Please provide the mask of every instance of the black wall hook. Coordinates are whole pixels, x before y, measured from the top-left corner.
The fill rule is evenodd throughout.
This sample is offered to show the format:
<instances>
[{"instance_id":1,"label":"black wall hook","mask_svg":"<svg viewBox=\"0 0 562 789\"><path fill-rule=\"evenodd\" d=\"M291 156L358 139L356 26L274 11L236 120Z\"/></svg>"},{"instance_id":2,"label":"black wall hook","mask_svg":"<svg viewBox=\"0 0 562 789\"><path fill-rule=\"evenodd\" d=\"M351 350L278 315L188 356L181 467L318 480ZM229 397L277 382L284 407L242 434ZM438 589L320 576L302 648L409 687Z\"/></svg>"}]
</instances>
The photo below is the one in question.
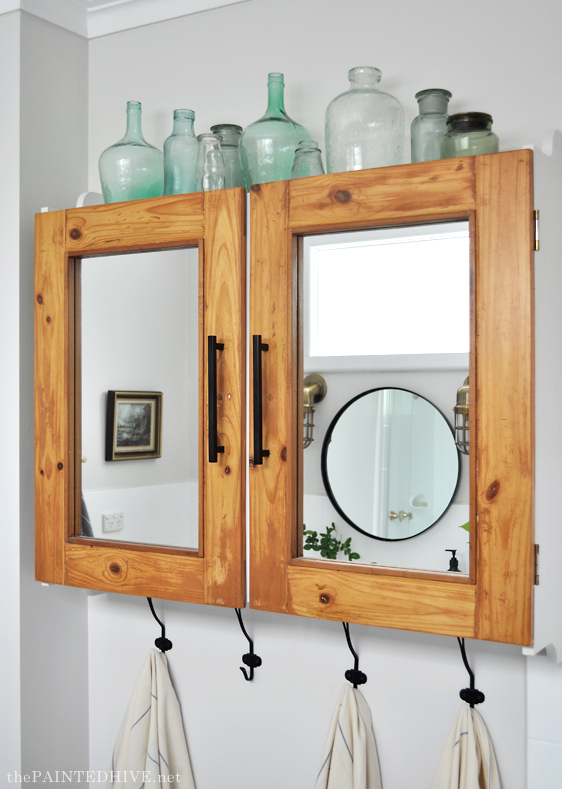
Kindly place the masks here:
<instances>
[{"instance_id":1,"label":"black wall hook","mask_svg":"<svg viewBox=\"0 0 562 789\"><path fill-rule=\"evenodd\" d=\"M465 647L465 639L457 637L463 662L470 676L470 688L462 689L459 694L461 699L469 704L472 709L476 705L485 701L485 694L475 688L475 676L468 662Z\"/></svg>"},{"instance_id":2,"label":"black wall hook","mask_svg":"<svg viewBox=\"0 0 562 789\"><path fill-rule=\"evenodd\" d=\"M359 658L352 645L349 632L349 623L342 622L348 645L351 652L354 657L354 668L346 671L345 676L346 680L352 683L354 688L367 682L367 677L363 672L359 670Z\"/></svg>"},{"instance_id":3,"label":"black wall hook","mask_svg":"<svg viewBox=\"0 0 562 789\"><path fill-rule=\"evenodd\" d=\"M165 627L163 623L156 614L151 598L147 597L151 612L155 619L160 625L162 630L162 636L155 639L155 646L163 652L168 651L172 649L172 643L165 635Z\"/></svg>"},{"instance_id":4,"label":"black wall hook","mask_svg":"<svg viewBox=\"0 0 562 789\"><path fill-rule=\"evenodd\" d=\"M239 621L240 626L250 645L250 652L243 655L242 662L250 668L250 674L247 673L245 667L240 667L246 681L252 681L254 677L254 669L262 665L262 659L258 655L254 653L254 646L253 641L248 634L244 626L240 609L236 608L235 610Z\"/></svg>"}]
</instances>

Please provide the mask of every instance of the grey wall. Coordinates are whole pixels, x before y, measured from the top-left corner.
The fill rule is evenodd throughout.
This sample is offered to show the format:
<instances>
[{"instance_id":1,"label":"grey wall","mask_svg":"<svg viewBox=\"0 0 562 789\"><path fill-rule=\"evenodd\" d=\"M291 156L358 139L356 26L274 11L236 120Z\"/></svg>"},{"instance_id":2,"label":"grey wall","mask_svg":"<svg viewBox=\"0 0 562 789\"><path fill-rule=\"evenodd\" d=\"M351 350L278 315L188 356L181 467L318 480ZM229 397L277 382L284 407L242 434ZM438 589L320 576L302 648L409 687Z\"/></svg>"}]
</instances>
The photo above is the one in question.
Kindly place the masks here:
<instances>
[{"instance_id":1,"label":"grey wall","mask_svg":"<svg viewBox=\"0 0 562 789\"><path fill-rule=\"evenodd\" d=\"M54 209L72 206L78 194L86 189L87 103L88 53L86 39L25 13L21 13L21 111L19 176L20 188L20 303L20 399L21 453L20 459L21 557L20 601L21 613L21 712L22 772L83 769L87 759L88 739L87 656L87 611L85 591L52 586L45 588L34 580L33 435L33 290L34 216L44 206Z\"/></svg>"}]
</instances>

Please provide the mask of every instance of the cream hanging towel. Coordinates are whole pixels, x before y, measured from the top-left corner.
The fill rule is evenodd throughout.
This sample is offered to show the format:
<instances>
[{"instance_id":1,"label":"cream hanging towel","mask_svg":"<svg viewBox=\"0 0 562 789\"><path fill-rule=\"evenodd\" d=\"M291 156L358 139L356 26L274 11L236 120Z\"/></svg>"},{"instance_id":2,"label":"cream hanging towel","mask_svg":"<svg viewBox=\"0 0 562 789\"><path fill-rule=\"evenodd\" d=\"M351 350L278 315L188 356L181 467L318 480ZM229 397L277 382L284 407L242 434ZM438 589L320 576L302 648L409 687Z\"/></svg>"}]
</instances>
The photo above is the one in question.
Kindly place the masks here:
<instances>
[{"instance_id":1,"label":"cream hanging towel","mask_svg":"<svg viewBox=\"0 0 562 789\"><path fill-rule=\"evenodd\" d=\"M360 691L347 684L342 689L331 723L321 768L314 789L382 789L379 763L373 730L371 713L368 705Z\"/></svg>"},{"instance_id":2,"label":"cream hanging towel","mask_svg":"<svg viewBox=\"0 0 562 789\"><path fill-rule=\"evenodd\" d=\"M110 777L106 786L115 789L137 789L142 786L162 786L179 784L184 789L195 789L179 705L169 674L167 660L165 654L151 649L138 678L115 744Z\"/></svg>"},{"instance_id":3,"label":"cream hanging towel","mask_svg":"<svg viewBox=\"0 0 562 789\"><path fill-rule=\"evenodd\" d=\"M445 747L432 784L431 789L501 789L499 774L491 740L481 715L467 704L463 704L458 715Z\"/></svg>"}]
</instances>

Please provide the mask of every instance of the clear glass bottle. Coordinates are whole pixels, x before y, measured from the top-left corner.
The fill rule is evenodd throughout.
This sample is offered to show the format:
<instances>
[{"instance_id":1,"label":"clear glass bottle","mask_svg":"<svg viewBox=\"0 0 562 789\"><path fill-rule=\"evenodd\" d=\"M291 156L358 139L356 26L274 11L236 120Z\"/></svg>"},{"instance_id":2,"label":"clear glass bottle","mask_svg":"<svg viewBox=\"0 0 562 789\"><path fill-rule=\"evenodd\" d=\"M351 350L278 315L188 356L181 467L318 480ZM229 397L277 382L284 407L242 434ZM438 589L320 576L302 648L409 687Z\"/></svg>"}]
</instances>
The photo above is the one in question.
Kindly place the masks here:
<instances>
[{"instance_id":1,"label":"clear glass bottle","mask_svg":"<svg viewBox=\"0 0 562 789\"><path fill-rule=\"evenodd\" d=\"M207 191L225 189L225 166L220 144L220 140L218 136L210 133L205 133L198 136L199 145L196 175L197 191Z\"/></svg>"},{"instance_id":2,"label":"clear glass bottle","mask_svg":"<svg viewBox=\"0 0 562 789\"><path fill-rule=\"evenodd\" d=\"M268 105L266 113L263 117L249 126L243 131L240 141L240 160L247 190L253 184L257 184L290 179L295 153L299 141L311 138L311 134L302 126L294 121L287 115L284 105L284 78L282 73L269 73L268 78Z\"/></svg>"},{"instance_id":3,"label":"clear glass bottle","mask_svg":"<svg viewBox=\"0 0 562 789\"><path fill-rule=\"evenodd\" d=\"M452 95L448 90L440 89L426 89L414 94L419 106L419 114L411 123L411 162L420 162L436 160L441 158L441 142L447 131L447 116L448 103Z\"/></svg>"},{"instance_id":4,"label":"clear glass bottle","mask_svg":"<svg viewBox=\"0 0 562 789\"><path fill-rule=\"evenodd\" d=\"M234 124L217 124L211 127L211 132L216 135L221 139L221 148L224 160L225 168L225 188L241 187L245 186L240 160L239 151L239 144L242 127Z\"/></svg>"},{"instance_id":5,"label":"clear glass bottle","mask_svg":"<svg viewBox=\"0 0 562 789\"><path fill-rule=\"evenodd\" d=\"M493 118L490 114L478 112L468 112L450 115L447 122L447 133L441 143L441 158L445 159L462 156L495 153L499 151L499 139L492 129Z\"/></svg>"},{"instance_id":6,"label":"clear glass bottle","mask_svg":"<svg viewBox=\"0 0 562 789\"><path fill-rule=\"evenodd\" d=\"M173 114L173 128L172 133L164 142L164 195L191 193L196 191L196 167L199 144L194 133L194 123L195 113L189 109L176 109Z\"/></svg>"},{"instance_id":7,"label":"clear glass bottle","mask_svg":"<svg viewBox=\"0 0 562 789\"><path fill-rule=\"evenodd\" d=\"M329 173L357 170L401 164L403 160L404 136L404 113L400 101L377 88L382 75L379 69L371 67L357 67L349 70L350 89L333 99L326 111L325 126L327 169Z\"/></svg>"},{"instance_id":8,"label":"clear glass bottle","mask_svg":"<svg viewBox=\"0 0 562 789\"><path fill-rule=\"evenodd\" d=\"M129 101L127 105L127 124L125 136L101 154L99 162L100 179L105 203L110 203L161 196L164 188L164 178L163 155L161 151L148 143L142 135L141 120L141 102Z\"/></svg>"},{"instance_id":9,"label":"clear glass bottle","mask_svg":"<svg viewBox=\"0 0 562 789\"><path fill-rule=\"evenodd\" d=\"M297 148L291 175L292 179L325 174L322 161L321 152L316 141L306 140L300 142Z\"/></svg>"}]
</instances>

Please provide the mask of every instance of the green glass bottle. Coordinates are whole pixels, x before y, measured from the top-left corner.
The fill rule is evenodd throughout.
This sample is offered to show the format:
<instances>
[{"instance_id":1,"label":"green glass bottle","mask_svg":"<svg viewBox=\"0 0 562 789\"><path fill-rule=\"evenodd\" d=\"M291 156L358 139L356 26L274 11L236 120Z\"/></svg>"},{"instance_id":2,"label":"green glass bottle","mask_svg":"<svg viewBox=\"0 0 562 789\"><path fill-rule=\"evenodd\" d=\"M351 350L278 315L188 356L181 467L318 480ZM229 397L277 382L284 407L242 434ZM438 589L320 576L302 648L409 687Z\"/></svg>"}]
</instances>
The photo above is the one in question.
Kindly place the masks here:
<instances>
[{"instance_id":1,"label":"green glass bottle","mask_svg":"<svg viewBox=\"0 0 562 789\"><path fill-rule=\"evenodd\" d=\"M119 141L104 151L99 159L99 170L102 189L105 203L110 203L161 196L164 188L164 178L163 155L161 151L148 143L142 135L141 122L141 102L127 102L127 126L125 136Z\"/></svg>"},{"instance_id":2,"label":"green glass bottle","mask_svg":"<svg viewBox=\"0 0 562 789\"><path fill-rule=\"evenodd\" d=\"M164 195L191 193L196 191L196 165L199 145L193 129L195 114L191 109L176 109L173 114L173 129L171 134L164 143Z\"/></svg>"},{"instance_id":3,"label":"green glass bottle","mask_svg":"<svg viewBox=\"0 0 562 789\"><path fill-rule=\"evenodd\" d=\"M300 142L297 148L291 175L292 179L319 175L323 175L325 171L323 166L321 152L316 141L306 140Z\"/></svg>"},{"instance_id":4,"label":"green glass bottle","mask_svg":"<svg viewBox=\"0 0 562 789\"><path fill-rule=\"evenodd\" d=\"M243 175L240 163L239 150L239 144L242 127L234 124L216 124L211 127L211 133L217 135L221 140L220 146L223 156L225 167L225 188L241 187L245 186Z\"/></svg>"},{"instance_id":5,"label":"green glass bottle","mask_svg":"<svg viewBox=\"0 0 562 789\"><path fill-rule=\"evenodd\" d=\"M290 179L296 149L300 141L312 139L310 133L302 126L294 121L287 115L284 105L284 78L282 73L270 73L268 77L268 105L266 113L263 117L245 129L240 140L240 160L247 190L253 184L257 184Z\"/></svg>"}]
</instances>

